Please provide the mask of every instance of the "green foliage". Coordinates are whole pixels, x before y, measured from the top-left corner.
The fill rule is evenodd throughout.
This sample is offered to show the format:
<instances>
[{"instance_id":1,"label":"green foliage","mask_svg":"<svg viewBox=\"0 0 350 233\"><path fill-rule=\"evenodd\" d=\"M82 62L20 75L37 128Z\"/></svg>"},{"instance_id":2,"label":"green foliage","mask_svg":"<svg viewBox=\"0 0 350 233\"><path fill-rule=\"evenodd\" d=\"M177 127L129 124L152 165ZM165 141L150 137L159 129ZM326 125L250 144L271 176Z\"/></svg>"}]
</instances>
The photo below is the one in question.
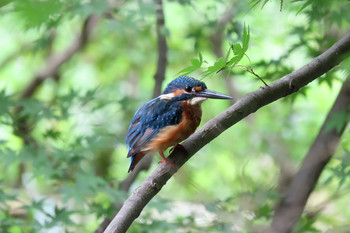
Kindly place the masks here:
<instances>
[{"instance_id":1,"label":"green foliage","mask_svg":"<svg viewBox=\"0 0 350 233\"><path fill-rule=\"evenodd\" d=\"M262 2L262 5L261 8L262 8L270 1L268 0L264 0L263 3L262 0L251 0L249 4L251 5L251 8L257 7L256 6Z\"/></svg>"},{"instance_id":2,"label":"green foliage","mask_svg":"<svg viewBox=\"0 0 350 233\"><path fill-rule=\"evenodd\" d=\"M55 0L38 1L32 0L18 0L14 2L14 6L15 10L19 15L26 23L26 27L30 28L35 27L33 28L38 28L44 24L52 24L56 20L57 20L62 10L63 6L61 1Z\"/></svg>"},{"instance_id":3,"label":"green foliage","mask_svg":"<svg viewBox=\"0 0 350 233\"><path fill-rule=\"evenodd\" d=\"M10 110L9 108L13 105L13 101L11 97L6 94L5 90L2 90L0 93L0 100L2 107L1 105L0 112L0 116L9 116L10 114Z\"/></svg>"},{"instance_id":4,"label":"green foliage","mask_svg":"<svg viewBox=\"0 0 350 233\"><path fill-rule=\"evenodd\" d=\"M177 75L188 75L193 72L197 70L202 66L203 62L203 58L201 53L199 53L199 58L197 59L192 59L190 60L192 65L183 69L179 72L178 73Z\"/></svg>"},{"instance_id":5,"label":"green foliage","mask_svg":"<svg viewBox=\"0 0 350 233\"><path fill-rule=\"evenodd\" d=\"M330 184L332 182L336 182L338 193L341 188L347 189L348 188L343 186L349 178L350 172L350 165L349 152L347 152L341 157L336 159L334 163L328 168L329 174L324 183L326 185Z\"/></svg>"},{"instance_id":6,"label":"green foliage","mask_svg":"<svg viewBox=\"0 0 350 233\"><path fill-rule=\"evenodd\" d=\"M230 49L227 53L225 59L221 57L216 60L213 65L209 65L202 74L204 77L212 75L226 69L231 69L237 67L237 65L247 53L250 36L249 27L247 29L244 25L242 40L242 44L238 43L230 44ZM192 65L185 68L180 71L177 75L188 75L193 72L201 68L203 62L203 58L201 53L199 53L199 59L191 59ZM234 53L232 57L230 56L231 52Z\"/></svg>"}]
</instances>

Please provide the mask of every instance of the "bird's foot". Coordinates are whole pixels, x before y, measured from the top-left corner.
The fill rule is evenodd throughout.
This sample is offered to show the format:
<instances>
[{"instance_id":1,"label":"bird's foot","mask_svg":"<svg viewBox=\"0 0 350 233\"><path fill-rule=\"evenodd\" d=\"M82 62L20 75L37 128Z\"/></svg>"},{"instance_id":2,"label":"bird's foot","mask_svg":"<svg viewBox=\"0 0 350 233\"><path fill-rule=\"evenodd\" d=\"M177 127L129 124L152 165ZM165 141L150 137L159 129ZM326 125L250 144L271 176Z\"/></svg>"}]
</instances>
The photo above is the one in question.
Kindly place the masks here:
<instances>
[{"instance_id":1,"label":"bird's foot","mask_svg":"<svg viewBox=\"0 0 350 233\"><path fill-rule=\"evenodd\" d=\"M169 153L172 153L173 152L175 148L182 150L188 157L189 155L189 154L187 150L186 151L185 147L180 144L175 145L173 148L170 149Z\"/></svg>"},{"instance_id":2,"label":"bird's foot","mask_svg":"<svg viewBox=\"0 0 350 233\"><path fill-rule=\"evenodd\" d=\"M162 158L162 160L157 163L161 164L159 163L165 163L170 165L175 171L176 173L178 169L177 168L175 164L171 159L167 158Z\"/></svg>"}]
</instances>

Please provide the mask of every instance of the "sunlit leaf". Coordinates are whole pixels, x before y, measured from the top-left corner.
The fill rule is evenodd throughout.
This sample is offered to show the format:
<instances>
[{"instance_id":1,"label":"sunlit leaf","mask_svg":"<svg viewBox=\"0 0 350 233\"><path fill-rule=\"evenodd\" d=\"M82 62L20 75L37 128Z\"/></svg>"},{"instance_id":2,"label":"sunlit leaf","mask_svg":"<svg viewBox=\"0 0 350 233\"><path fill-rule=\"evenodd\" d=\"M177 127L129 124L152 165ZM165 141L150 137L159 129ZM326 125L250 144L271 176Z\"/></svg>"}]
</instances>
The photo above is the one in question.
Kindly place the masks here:
<instances>
[{"instance_id":1,"label":"sunlit leaf","mask_svg":"<svg viewBox=\"0 0 350 233\"><path fill-rule=\"evenodd\" d=\"M44 24L49 22L53 18L57 17L61 12L62 2L57 0L45 0L41 1L29 0L14 0L15 6L15 11L22 17L26 24L27 28L35 27L39 27Z\"/></svg>"},{"instance_id":2,"label":"sunlit leaf","mask_svg":"<svg viewBox=\"0 0 350 233\"><path fill-rule=\"evenodd\" d=\"M298 10L297 14L298 14L302 11L308 6L312 4L311 3L315 0L302 0L300 1L305 1L305 2L302 7ZM295 0L297 1L293 1L296 2L301 0Z\"/></svg>"},{"instance_id":3,"label":"sunlit leaf","mask_svg":"<svg viewBox=\"0 0 350 233\"><path fill-rule=\"evenodd\" d=\"M236 43L232 45L232 49L235 55L243 55L244 53L244 51L240 43Z\"/></svg>"},{"instance_id":4,"label":"sunlit leaf","mask_svg":"<svg viewBox=\"0 0 350 233\"><path fill-rule=\"evenodd\" d=\"M228 67L235 66L235 64L236 64L241 60L242 56L236 55L234 57L230 59L230 61L225 65Z\"/></svg>"},{"instance_id":5,"label":"sunlit leaf","mask_svg":"<svg viewBox=\"0 0 350 233\"><path fill-rule=\"evenodd\" d=\"M249 42L250 38L250 36L249 25L247 29L245 25L244 26L242 41L243 45L243 50L245 53L248 49Z\"/></svg>"},{"instance_id":6,"label":"sunlit leaf","mask_svg":"<svg viewBox=\"0 0 350 233\"><path fill-rule=\"evenodd\" d=\"M204 76L208 76L216 72L218 72L225 68L226 64L223 57L220 58L214 63L214 65L208 67L207 69L208 70L203 73Z\"/></svg>"},{"instance_id":7,"label":"sunlit leaf","mask_svg":"<svg viewBox=\"0 0 350 233\"><path fill-rule=\"evenodd\" d=\"M190 61L192 65L187 67L186 67L176 74L179 75L187 75L199 69L201 66L203 62L203 58L201 53L199 53L199 59L190 59Z\"/></svg>"}]
</instances>

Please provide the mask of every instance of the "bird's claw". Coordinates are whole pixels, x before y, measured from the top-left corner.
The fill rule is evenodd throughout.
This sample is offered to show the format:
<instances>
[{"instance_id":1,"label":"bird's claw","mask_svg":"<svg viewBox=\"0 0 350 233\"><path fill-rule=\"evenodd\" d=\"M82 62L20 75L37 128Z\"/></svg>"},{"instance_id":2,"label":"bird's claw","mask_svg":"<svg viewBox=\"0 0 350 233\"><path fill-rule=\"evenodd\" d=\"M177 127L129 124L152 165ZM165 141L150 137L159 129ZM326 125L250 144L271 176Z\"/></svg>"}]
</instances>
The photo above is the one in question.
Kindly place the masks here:
<instances>
[{"instance_id":1,"label":"bird's claw","mask_svg":"<svg viewBox=\"0 0 350 233\"><path fill-rule=\"evenodd\" d=\"M158 164L163 163L169 164L176 172L178 170L174 162L170 159L166 158L167 159L162 159L162 160L158 162Z\"/></svg>"}]
</instances>

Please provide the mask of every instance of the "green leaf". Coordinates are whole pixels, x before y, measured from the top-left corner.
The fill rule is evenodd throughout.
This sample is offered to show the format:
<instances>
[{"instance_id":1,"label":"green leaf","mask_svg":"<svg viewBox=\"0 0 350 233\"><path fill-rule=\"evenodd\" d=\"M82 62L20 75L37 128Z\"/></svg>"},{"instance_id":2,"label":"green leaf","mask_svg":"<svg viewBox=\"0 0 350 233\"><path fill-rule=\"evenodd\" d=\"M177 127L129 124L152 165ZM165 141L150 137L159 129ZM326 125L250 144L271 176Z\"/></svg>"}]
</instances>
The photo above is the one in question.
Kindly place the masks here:
<instances>
[{"instance_id":1,"label":"green leaf","mask_svg":"<svg viewBox=\"0 0 350 233\"><path fill-rule=\"evenodd\" d=\"M23 19L26 24L27 28L35 27L39 27L43 24L52 21L52 18L56 18L60 15L62 7L62 2L57 0L45 0L41 1L27 0L15 0L15 9Z\"/></svg>"},{"instance_id":2,"label":"green leaf","mask_svg":"<svg viewBox=\"0 0 350 233\"><path fill-rule=\"evenodd\" d=\"M269 0L265 0L261 8L261 9L266 5Z\"/></svg>"},{"instance_id":3,"label":"green leaf","mask_svg":"<svg viewBox=\"0 0 350 233\"><path fill-rule=\"evenodd\" d=\"M63 201L67 201L72 198L79 202L84 203L84 200L89 196L93 195L99 191L100 190L106 185L107 185L103 179L94 175L95 174L83 172L80 172L75 175L76 179L74 183L70 183L65 185L61 190L61 191L63 195Z\"/></svg>"},{"instance_id":4,"label":"green leaf","mask_svg":"<svg viewBox=\"0 0 350 233\"><path fill-rule=\"evenodd\" d=\"M190 59L191 63L193 67L199 68L201 64L199 60L195 59Z\"/></svg>"},{"instance_id":5,"label":"green leaf","mask_svg":"<svg viewBox=\"0 0 350 233\"><path fill-rule=\"evenodd\" d=\"M3 91L0 91L0 115L7 114L9 114L9 108L13 105L13 101L11 100L11 96L6 95L5 90L1 90Z\"/></svg>"},{"instance_id":6,"label":"green leaf","mask_svg":"<svg viewBox=\"0 0 350 233\"><path fill-rule=\"evenodd\" d=\"M195 71L200 68L203 62L203 58L201 53L199 53L199 59L190 59L190 61L192 65L193 66L189 66L183 69L179 72L178 71L177 75L187 75Z\"/></svg>"},{"instance_id":7,"label":"green leaf","mask_svg":"<svg viewBox=\"0 0 350 233\"><path fill-rule=\"evenodd\" d=\"M45 102L34 99L25 99L23 100L22 100L17 103L19 107L23 107L21 112L20 113L20 117L29 117L31 121L32 120L37 121L40 119L45 118L51 118L55 116L51 107L45 106Z\"/></svg>"},{"instance_id":8,"label":"green leaf","mask_svg":"<svg viewBox=\"0 0 350 233\"><path fill-rule=\"evenodd\" d=\"M197 68L196 68L192 66L189 66L183 69L179 72L178 71L177 75L187 75L195 71Z\"/></svg>"},{"instance_id":9,"label":"green leaf","mask_svg":"<svg viewBox=\"0 0 350 233\"><path fill-rule=\"evenodd\" d=\"M29 211L32 209L38 210L39 211L43 213L45 213L45 207L44 209L45 204L46 203L44 203L46 199L45 198L41 199L37 201L34 200L31 204L32 205L26 205L23 207Z\"/></svg>"},{"instance_id":10,"label":"green leaf","mask_svg":"<svg viewBox=\"0 0 350 233\"><path fill-rule=\"evenodd\" d=\"M236 43L231 46L233 51L235 55L243 55L244 53L244 51L240 43Z\"/></svg>"},{"instance_id":11,"label":"green leaf","mask_svg":"<svg viewBox=\"0 0 350 233\"><path fill-rule=\"evenodd\" d=\"M298 15L298 14L313 2L313 0L309 0L307 1L303 4L303 5L298 11L296 14Z\"/></svg>"},{"instance_id":12,"label":"green leaf","mask_svg":"<svg viewBox=\"0 0 350 233\"><path fill-rule=\"evenodd\" d=\"M273 211L273 209L268 204L264 204L264 205L259 207L256 211L255 214L256 214L256 218L264 218L269 219L271 218L271 214Z\"/></svg>"},{"instance_id":13,"label":"green leaf","mask_svg":"<svg viewBox=\"0 0 350 233\"><path fill-rule=\"evenodd\" d=\"M248 46L250 38L250 36L249 25L247 29L245 25L244 26L242 41L243 45L243 50L245 53L248 49Z\"/></svg>"},{"instance_id":14,"label":"green leaf","mask_svg":"<svg viewBox=\"0 0 350 233\"><path fill-rule=\"evenodd\" d=\"M71 215L74 214L74 211L70 211L64 208L58 208L56 205L54 212L54 216L49 215L47 215L51 217L51 221L46 221L45 223L45 227L47 228L51 228L61 224L68 225L73 225L74 223L71 219Z\"/></svg>"},{"instance_id":15,"label":"green leaf","mask_svg":"<svg viewBox=\"0 0 350 233\"><path fill-rule=\"evenodd\" d=\"M225 59L226 64L228 60L231 52L231 48L230 50L229 48L225 58Z\"/></svg>"},{"instance_id":16,"label":"green leaf","mask_svg":"<svg viewBox=\"0 0 350 233\"><path fill-rule=\"evenodd\" d=\"M251 4L253 5L249 8L251 9L255 7L255 6L261 2L261 0L251 0L249 3L250 6Z\"/></svg>"},{"instance_id":17,"label":"green leaf","mask_svg":"<svg viewBox=\"0 0 350 233\"><path fill-rule=\"evenodd\" d=\"M199 60L202 65L203 62L203 57L200 51L199 54Z\"/></svg>"},{"instance_id":18,"label":"green leaf","mask_svg":"<svg viewBox=\"0 0 350 233\"><path fill-rule=\"evenodd\" d=\"M0 8L8 4L14 0L0 0Z\"/></svg>"},{"instance_id":19,"label":"green leaf","mask_svg":"<svg viewBox=\"0 0 350 233\"><path fill-rule=\"evenodd\" d=\"M9 229L9 233L22 233L22 231L20 227L16 226L11 226Z\"/></svg>"},{"instance_id":20,"label":"green leaf","mask_svg":"<svg viewBox=\"0 0 350 233\"><path fill-rule=\"evenodd\" d=\"M250 6L251 4L253 5L249 8L252 9L253 8L261 2L263 0L251 0L249 3ZM264 0L263 4L262 5L261 9L266 5L269 0Z\"/></svg>"},{"instance_id":21,"label":"green leaf","mask_svg":"<svg viewBox=\"0 0 350 233\"><path fill-rule=\"evenodd\" d=\"M226 65L226 63L222 57L218 59L214 64L214 65L208 67L207 72L206 70L203 74L204 76L208 76L216 72L218 72L222 70L223 69L225 69Z\"/></svg>"},{"instance_id":22,"label":"green leaf","mask_svg":"<svg viewBox=\"0 0 350 233\"><path fill-rule=\"evenodd\" d=\"M232 58L231 59L226 65L228 67L234 66L240 61L242 57L237 55Z\"/></svg>"},{"instance_id":23,"label":"green leaf","mask_svg":"<svg viewBox=\"0 0 350 233\"><path fill-rule=\"evenodd\" d=\"M8 200L17 200L16 195L10 194L5 193L3 190L0 190L0 202L4 204L7 203ZM1 180L0 179L0 184L3 185L3 181Z\"/></svg>"},{"instance_id":24,"label":"green leaf","mask_svg":"<svg viewBox=\"0 0 350 233\"><path fill-rule=\"evenodd\" d=\"M234 43L236 44L231 44L231 48L233 52L236 55L225 65L228 67L233 67L239 62L240 62L243 57L245 53L245 52L242 47L240 43ZM249 39L248 40L249 42Z\"/></svg>"},{"instance_id":25,"label":"green leaf","mask_svg":"<svg viewBox=\"0 0 350 233\"><path fill-rule=\"evenodd\" d=\"M62 133L54 129L49 129L47 130L43 133L43 136L46 138L58 139L61 134Z\"/></svg>"},{"instance_id":26,"label":"green leaf","mask_svg":"<svg viewBox=\"0 0 350 233\"><path fill-rule=\"evenodd\" d=\"M10 165L15 163L16 162L18 158L18 154L17 152L12 150L8 148L4 148L6 149L0 150L0 155L2 159L2 163L7 164L5 165Z\"/></svg>"}]
</instances>

